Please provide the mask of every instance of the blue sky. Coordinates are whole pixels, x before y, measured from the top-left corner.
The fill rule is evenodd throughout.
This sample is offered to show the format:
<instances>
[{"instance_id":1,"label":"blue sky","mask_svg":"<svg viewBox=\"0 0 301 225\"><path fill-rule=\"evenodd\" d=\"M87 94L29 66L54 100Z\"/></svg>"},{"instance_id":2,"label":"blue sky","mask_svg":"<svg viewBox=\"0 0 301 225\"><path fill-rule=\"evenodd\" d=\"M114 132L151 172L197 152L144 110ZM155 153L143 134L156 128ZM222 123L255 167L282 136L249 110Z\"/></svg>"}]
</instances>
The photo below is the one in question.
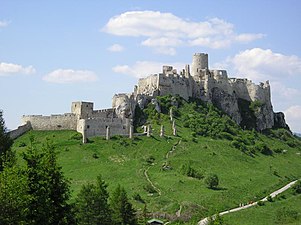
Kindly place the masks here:
<instances>
[{"instance_id":1,"label":"blue sky","mask_svg":"<svg viewBox=\"0 0 301 225\"><path fill-rule=\"evenodd\" d=\"M80 1L42 1L0 0L0 89L2 93L0 100L0 107L4 112L7 127L11 129L19 126L21 115L34 114L46 115L70 112L71 101L93 101L96 109L111 107L112 96L116 93L131 92L139 77L160 72L163 64L170 64L179 69L185 64L190 63L194 52L205 52L209 54L210 68L227 69L229 77L247 77L257 83L261 81L270 80L274 110L285 112L286 118L293 131L301 132L301 28L299 24L301 20L301 1L296 0L278 1L270 0L248 1L230 0L226 1L174 0L156 1L152 0Z\"/></svg>"}]
</instances>

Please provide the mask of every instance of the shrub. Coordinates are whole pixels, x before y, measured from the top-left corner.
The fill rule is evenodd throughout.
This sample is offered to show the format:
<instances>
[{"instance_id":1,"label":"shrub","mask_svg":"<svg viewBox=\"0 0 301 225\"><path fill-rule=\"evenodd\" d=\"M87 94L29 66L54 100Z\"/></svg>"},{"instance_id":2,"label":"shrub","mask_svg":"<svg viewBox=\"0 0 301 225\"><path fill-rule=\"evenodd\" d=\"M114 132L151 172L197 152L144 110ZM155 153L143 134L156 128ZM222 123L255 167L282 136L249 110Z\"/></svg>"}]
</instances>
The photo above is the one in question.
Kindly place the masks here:
<instances>
[{"instance_id":1,"label":"shrub","mask_svg":"<svg viewBox=\"0 0 301 225\"><path fill-rule=\"evenodd\" d=\"M267 198L267 201L272 202L273 202L273 199L270 194Z\"/></svg>"},{"instance_id":2,"label":"shrub","mask_svg":"<svg viewBox=\"0 0 301 225\"><path fill-rule=\"evenodd\" d=\"M217 187L219 183L219 179L217 175L215 174L212 174L208 175L205 179L205 184L209 187L207 188L213 189L217 188Z\"/></svg>"},{"instance_id":3,"label":"shrub","mask_svg":"<svg viewBox=\"0 0 301 225\"><path fill-rule=\"evenodd\" d=\"M19 147L26 147L26 143L22 141L22 142L19 143Z\"/></svg>"},{"instance_id":4,"label":"shrub","mask_svg":"<svg viewBox=\"0 0 301 225\"><path fill-rule=\"evenodd\" d=\"M144 203L146 202L142 199L142 198L139 193L137 193L133 195L133 199L137 201L137 202Z\"/></svg>"},{"instance_id":5,"label":"shrub","mask_svg":"<svg viewBox=\"0 0 301 225\"><path fill-rule=\"evenodd\" d=\"M95 153L91 156L95 159L98 159L100 157L96 154L98 153Z\"/></svg>"},{"instance_id":6,"label":"shrub","mask_svg":"<svg viewBox=\"0 0 301 225\"><path fill-rule=\"evenodd\" d=\"M146 191L151 194L153 194L157 193L157 192L152 185L148 184L143 187L145 191Z\"/></svg>"},{"instance_id":7,"label":"shrub","mask_svg":"<svg viewBox=\"0 0 301 225\"><path fill-rule=\"evenodd\" d=\"M146 160L147 163L150 164L154 163L155 159L153 156L149 156Z\"/></svg>"},{"instance_id":8,"label":"shrub","mask_svg":"<svg viewBox=\"0 0 301 225\"><path fill-rule=\"evenodd\" d=\"M183 164L180 169L180 171L182 174L187 176L190 177L198 179L203 179L204 177L204 175L200 172L193 168L188 164Z\"/></svg>"},{"instance_id":9,"label":"shrub","mask_svg":"<svg viewBox=\"0 0 301 225\"><path fill-rule=\"evenodd\" d=\"M296 194L301 194L301 181L300 180L296 182L293 187L293 193Z\"/></svg>"},{"instance_id":10,"label":"shrub","mask_svg":"<svg viewBox=\"0 0 301 225\"><path fill-rule=\"evenodd\" d=\"M266 204L262 201L258 201L257 205L260 206L264 206Z\"/></svg>"}]
</instances>

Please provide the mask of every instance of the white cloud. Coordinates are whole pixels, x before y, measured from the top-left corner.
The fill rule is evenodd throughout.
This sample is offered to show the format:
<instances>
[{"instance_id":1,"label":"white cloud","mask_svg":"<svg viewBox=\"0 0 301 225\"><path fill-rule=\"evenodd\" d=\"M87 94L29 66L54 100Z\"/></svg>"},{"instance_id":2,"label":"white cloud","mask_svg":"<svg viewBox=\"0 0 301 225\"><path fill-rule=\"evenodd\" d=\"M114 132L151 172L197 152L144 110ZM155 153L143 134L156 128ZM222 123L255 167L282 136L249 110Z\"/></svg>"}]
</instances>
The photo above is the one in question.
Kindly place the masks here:
<instances>
[{"instance_id":1,"label":"white cloud","mask_svg":"<svg viewBox=\"0 0 301 225\"><path fill-rule=\"evenodd\" d=\"M62 69L61 69L58 69L44 76L43 79L44 80L48 82L57 83L69 83L88 82L92 82L97 80L97 77L95 73L91 71L83 70Z\"/></svg>"},{"instance_id":2,"label":"white cloud","mask_svg":"<svg viewBox=\"0 0 301 225\"><path fill-rule=\"evenodd\" d=\"M102 30L105 32L115 35L122 36L143 37L147 38L140 43L145 46L157 48L158 47L176 47L181 45L192 46L202 46L216 49L228 47L234 43L247 43L263 37L265 36L262 34L254 34L250 33L236 34L234 30L234 25L219 18L214 18L204 21L196 22L185 20L170 13L164 13L157 11L129 11L111 18Z\"/></svg>"},{"instance_id":3,"label":"white cloud","mask_svg":"<svg viewBox=\"0 0 301 225\"><path fill-rule=\"evenodd\" d=\"M7 21L1 21L0 19L0 28L3 27L4 27L8 26L9 22Z\"/></svg>"},{"instance_id":4,"label":"white cloud","mask_svg":"<svg viewBox=\"0 0 301 225\"><path fill-rule=\"evenodd\" d=\"M233 68L234 72L238 74L238 76L245 76L255 81L260 81L264 80L269 79L273 80L282 79L284 74L293 76L294 75L301 75L301 58L293 55L289 56L278 53L274 53L273 51L269 49L254 48L243 51L239 53L233 57L229 57L225 62L221 63L224 67L229 68Z\"/></svg>"},{"instance_id":5,"label":"white cloud","mask_svg":"<svg viewBox=\"0 0 301 225\"><path fill-rule=\"evenodd\" d=\"M282 82L278 81L272 81L271 84L273 97L275 93L277 98L278 96L283 100L287 101L293 99L301 97L301 91L294 88L288 87Z\"/></svg>"},{"instance_id":6,"label":"white cloud","mask_svg":"<svg viewBox=\"0 0 301 225\"><path fill-rule=\"evenodd\" d=\"M113 68L113 71L117 73L120 73L133 76L138 78L145 77L151 74L157 74L162 72L162 66L165 65L172 65L174 68L179 69L183 69L185 64L183 63L165 63L149 61L138 61L133 65L132 66L126 65L118 65Z\"/></svg>"},{"instance_id":7,"label":"white cloud","mask_svg":"<svg viewBox=\"0 0 301 225\"><path fill-rule=\"evenodd\" d=\"M114 44L108 48L109 51L114 52L122 52L124 49L124 47L118 44Z\"/></svg>"},{"instance_id":8,"label":"white cloud","mask_svg":"<svg viewBox=\"0 0 301 225\"><path fill-rule=\"evenodd\" d=\"M299 105L294 105L285 110L284 112L286 116L286 120L290 127L292 131L301 133L301 106Z\"/></svg>"},{"instance_id":9,"label":"white cloud","mask_svg":"<svg viewBox=\"0 0 301 225\"><path fill-rule=\"evenodd\" d=\"M0 76L5 76L13 74L21 73L22 74L32 74L36 72L35 68L32 66L24 67L18 64L9 63L1 62L0 65Z\"/></svg>"}]
</instances>

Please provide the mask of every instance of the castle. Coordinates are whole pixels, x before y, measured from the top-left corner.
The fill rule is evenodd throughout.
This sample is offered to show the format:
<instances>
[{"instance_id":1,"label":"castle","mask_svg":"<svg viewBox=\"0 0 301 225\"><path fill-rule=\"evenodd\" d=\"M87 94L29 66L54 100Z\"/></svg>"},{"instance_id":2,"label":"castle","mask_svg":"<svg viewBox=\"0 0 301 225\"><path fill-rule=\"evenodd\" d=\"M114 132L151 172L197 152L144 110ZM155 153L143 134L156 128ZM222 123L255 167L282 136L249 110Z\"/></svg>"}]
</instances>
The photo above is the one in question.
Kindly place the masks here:
<instances>
[{"instance_id":1,"label":"castle","mask_svg":"<svg viewBox=\"0 0 301 225\"><path fill-rule=\"evenodd\" d=\"M148 77L139 79L138 83L134 88L133 93L123 94L114 94L112 101L112 108L100 110L94 110L92 102L73 102L71 106L71 113L67 113L59 115L44 116L40 115L31 115L22 117L22 122L24 125L19 127L19 131L16 131L15 137L25 130L31 129L36 130L75 130L82 134L85 138L95 136L105 136L109 127L111 135L130 135L132 122L137 104L142 109L157 96L168 95L178 95L187 100L190 98L198 98L206 102L210 102L226 113L238 124L242 125L244 118L242 107L242 102L249 103L255 102L259 103L255 111L255 128L259 131L269 128L278 127L287 127L285 122L283 113L274 113L271 102L270 87L269 82L261 83L258 85L247 79L228 78L227 71L223 70L210 70L208 64L208 54L202 53L197 53L193 55L191 67L188 65L179 73L171 66L163 66L162 73L150 75Z\"/></svg>"}]
</instances>

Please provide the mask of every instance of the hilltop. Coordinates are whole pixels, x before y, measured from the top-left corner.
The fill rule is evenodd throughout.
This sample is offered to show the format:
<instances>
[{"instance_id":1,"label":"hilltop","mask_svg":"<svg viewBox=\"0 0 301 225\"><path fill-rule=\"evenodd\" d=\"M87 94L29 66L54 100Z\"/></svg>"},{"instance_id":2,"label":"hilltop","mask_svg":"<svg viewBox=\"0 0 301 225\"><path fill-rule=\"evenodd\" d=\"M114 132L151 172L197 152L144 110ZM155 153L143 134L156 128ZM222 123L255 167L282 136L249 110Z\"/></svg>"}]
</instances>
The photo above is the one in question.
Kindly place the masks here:
<instances>
[{"instance_id":1,"label":"hilltop","mask_svg":"<svg viewBox=\"0 0 301 225\"><path fill-rule=\"evenodd\" d=\"M227 209L235 207L242 203L258 200L278 188L290 181L301 177L301 141L292 135L290 131L285 129L265 130L264 135L254 130L244 130L226 114L218 109L212 104L196 99L186 100L178 96L156 96L156 102L150 103L143 109L136 107L134 124L136 131L142 132L141 124L152 124L152 137L137 136L132 139L116 135L107 140L102 137L91 137L86 144L82 144L82 135L74 131L30 131L16 140L13 147L19 154L26 150L31 135L35 136L37 147L48 141L52 141L59 154L59 162L66 176L71 179L72 194L74 199L82 184L95 181L96 175L101 174L109 185L109 190L113 190L119 183L125 187L138 212L141 213L145 202L150 216L160 217L166 220L195 224L199 219ZM211 173L217 174L220 182L217 189L209 189L203 180ZM173 135L170 110L176 125L177 135ZM161 124L165 129L165 137L160 137ZM156 104L160 105L160 113L156 108ZM252 107L248 110L252 114Z\"/></svg>"},{"instance_id":2,"label":"hilltop","mask_svg":"<svg viewBox=\"0 0 301 225\"><path fill-rule=\"evenodd\" d=\"M184 69L179 72L171 66L164 65L161 73L149 75L148 77L139 79L138 83L134 88L133 92L129 93L114 94L112 101L112 108L97 110L94 109L93 102L84 102L80 101L72 103L70 113L47 116L37 115L28 115L22 117L22 125L16 130L10 132L12 138L16 138L31 129L36 130L75 130L83 135L83 142L85 143L87 138L95 136L104 136L108 134L113 135L133 136L133 122L136 118L136 108L145 109L150 102L156 105L156 97L168 95L179 96L186 100L193 99L212 104L230 117L237 124L246 129L254 129L258 131L262 131L273 128L281 128L290 129L286 123L282 112L274 113L271 101L270 85L268 81L263 82L256 84L250 80L243 78L229 78L226 70L209 69L208 58L208 54L202 53L195 53L192 58L191 71L190 65L186 65ZM158 104L155 109L160 112L160 107Z\"/></svg>"}]
</instances>

